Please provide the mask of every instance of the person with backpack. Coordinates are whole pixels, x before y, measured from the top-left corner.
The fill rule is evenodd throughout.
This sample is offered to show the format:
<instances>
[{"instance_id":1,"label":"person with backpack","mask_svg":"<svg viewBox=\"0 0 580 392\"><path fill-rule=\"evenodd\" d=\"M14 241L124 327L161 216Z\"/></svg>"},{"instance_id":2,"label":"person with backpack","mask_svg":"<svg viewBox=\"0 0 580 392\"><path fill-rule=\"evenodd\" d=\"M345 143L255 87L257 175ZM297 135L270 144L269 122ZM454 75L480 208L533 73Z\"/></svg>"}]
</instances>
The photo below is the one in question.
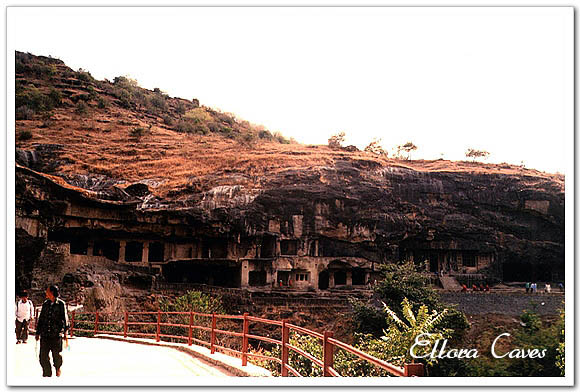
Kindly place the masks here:
<instances>
[{"instance_id":1,"label":"person with backpack","mask_svg":"<svg viewBox=\"0 0 580 392\"><path fill-rule=\"evenodd\" d=\"M34 318L34 307L32 301L28 299L28 294L26 290L23 290L20 294L20 300L16 304L16 310L15 314L16 318L15 322L16 326L16 337L17 341L16 344L27 343L29 324Z\"/></svg>"},{"instance_id":2,"label":"person with backpack","mask_svg":"<svg viewBox=\"0 0 580 392\"><path fill-rule=\"evenodd\" d=\"M59 298L59 290L57 286L52 285L47 288L46 293L47 300L43 304L41 312L38 318L37 328L35 337L37 341L40 340L40 353L39 358L43 371L43 377L52 377L52 371L49 356L49 351L52 355L57 378L61 376L61 367L63 362L61 354L62 348L62 339L69 343L66 335L68 328L68 319L65 302Z\"/></svg>"}]
</instances>

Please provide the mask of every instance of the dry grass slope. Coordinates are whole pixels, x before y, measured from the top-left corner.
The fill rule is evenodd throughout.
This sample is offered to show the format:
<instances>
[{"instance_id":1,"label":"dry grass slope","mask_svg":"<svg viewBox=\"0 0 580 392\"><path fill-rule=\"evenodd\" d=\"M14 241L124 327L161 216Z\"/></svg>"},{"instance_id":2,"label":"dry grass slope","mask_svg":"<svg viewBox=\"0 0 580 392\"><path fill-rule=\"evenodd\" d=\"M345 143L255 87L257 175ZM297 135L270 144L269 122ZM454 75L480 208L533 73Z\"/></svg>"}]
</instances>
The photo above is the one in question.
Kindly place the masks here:
<instances>
[{"instance_id":1,"label":"dry grass slope","mask_svg":"<svg viewBox=\"0 0 580 392\"><path fill-rule=\"evenodd\" d=\"M194 179L200 179L202 190L213 187L221 174L240 174L238 183L242 185L257 185L263 176L285 170L333 165L336 160L346 159L372 161L384 166L399 166L421 171L469 172L510 174L551 179L563 185L563 176L550 174L506 164L486 164L440 160L430 161L403 161L390 159L367 152L351 152L330 149L326 146L309 146L296 143L288 143L286 139L273 135L263 128L234 118L230 115L199 106L198 102L168 97L161 92L142 89L121 79L114 82L94 80L87 71L74 72L58 60L17 53L17 109L16 136L28 130L33 135L30 139L16 137L16 147L29 151L37 144L62 144L60 159L63 163L53 174L101 174L127 183L148 179L156 196L166 197L169 193L191 185ZM188 120L194 131L184 132L176 124ZM51 103L46 96L60 98Z\"/></svg>"}]
</instances>

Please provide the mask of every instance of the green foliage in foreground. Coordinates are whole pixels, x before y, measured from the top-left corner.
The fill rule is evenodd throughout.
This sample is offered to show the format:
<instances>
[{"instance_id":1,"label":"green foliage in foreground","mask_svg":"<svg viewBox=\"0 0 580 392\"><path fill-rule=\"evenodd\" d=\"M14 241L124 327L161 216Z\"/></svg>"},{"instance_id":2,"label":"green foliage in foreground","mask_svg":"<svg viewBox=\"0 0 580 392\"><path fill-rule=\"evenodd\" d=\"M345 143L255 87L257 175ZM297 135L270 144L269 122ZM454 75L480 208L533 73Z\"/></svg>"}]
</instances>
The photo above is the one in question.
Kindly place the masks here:
<instances>
[{"instance_id":1,"label":"green foliage in foreground","mask_svg":"<svg viewBox=\"0 0 580 392\"><path fill-rule=\"evenodd\" d=\"M159 299L159 309L163 312L195 312L209 314L213 313L220 314L226 313L220 296L213 296L197 291L189 291L184 295L179 297L172 301L165 299ZM189 332L188 327L168 326L162 327L162 334L187 337ZM173 314L171 315L165 315L162 322L176 324L189 325L190 315L183 315ZM211 327L211 318L206 316L199 316L193 315L193 324L206 327ZM192 338L209 341L209 333L198 329L193 329L192 334ZM184 342L184 339L179 339L178 342Z\"/></svg>"},{"instance_id":2,"label":"green foliage in foreground","mask_svg":"<svg viewBox=\"0 0 580 392\"><path fill-rule=\"evenodd\" d=\"M432 333L429 337L424 339L431 343L415 351L418 356L431 351L432 346L437 339L442 339L450 336L453 331L441 329L438 327L447 315L447 311L440 312L434 311L430 312L426 306L421 306L416 314L412 311L411 303L404 298L401 304L405 321L401 320L396 314L386 307L386 312L389 318L388 322L389 326L381 337L377 338L370 334L355 333L355 342L354 347L375 357L400 367L415 361L409 354L409 348L414 342L416 336L425 333ZM388 377L390 373L342 349L336 349L333 368L342 376L355 377ZM291 345L297 347L322 361L323 355L322 343L320 339L306 335L302 335L292 332L289 340ZM317 377L322 376L322 368L303 356L290 349L289 356L289 365L305 377ZM276 376L280 375L280 367L277 363L258 360L255 363L268 369ZM262 351L261 354L281 359L281 347L277 346L271 351ZM429 359L427 363L435 363L438 359Z\"/></svg>"},{"instance_id":3,"label":"green foliage in foreground","mask_svg":"<svg viewBox=\"0 0 580 392\"><path fill-rule=\"evenodd\" d=\"M532 311L525 311L520 318L523 324L521 328L513 334L513 338L509 344L510 350L517 349L529 350L536 349L546 349L545 357L541 358L500 358L494 358L488 353L481 353L480 357L472 360L468 364L466 375L471 376L504 377L555 377L564 375L564 359L563 355L564 341L564 313L558 321L550 326L546 326L541 320L539 315ZM484 337L486 346L490 347L496 336L492 335L488 337ZM501 355L509 350L496 350Z\"/></svg>"},{"instance_id":4,"label":"green foliage in foreground","mask_svg":"<svg viewBox=\"0 0 580 392\"><path fill-rule=\"evenodd\" d=\"M430 287L429 278L417 271L415 265L411 262L405 262L401 264L390 264L381 266L381 271L384 277L374 288L375 296L398 316L403 318L403 300L407 299L413 311L417 312L423 306L441 313L446 309L447 314L440 327L454 331L452 339L460 339L469 327L469 323L463 313L446 304L442 303L436 291ZM354 311L354 318L357 332L368 333L378 338L389 325L383 308L378 308L370 304L357 301L351 301Z\"/></svg>"}]
</instances>

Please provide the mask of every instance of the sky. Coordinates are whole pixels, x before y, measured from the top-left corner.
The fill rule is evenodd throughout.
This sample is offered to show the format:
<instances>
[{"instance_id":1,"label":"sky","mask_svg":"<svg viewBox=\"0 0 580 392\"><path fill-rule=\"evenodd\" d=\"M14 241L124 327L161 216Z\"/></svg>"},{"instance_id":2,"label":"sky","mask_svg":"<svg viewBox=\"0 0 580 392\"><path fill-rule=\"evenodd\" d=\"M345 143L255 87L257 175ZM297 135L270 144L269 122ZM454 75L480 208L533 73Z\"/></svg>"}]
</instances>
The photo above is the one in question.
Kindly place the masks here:
<instances>
[{"instance_id":1,"label":"sky","mask_svg":"<svg viewBox=\"0 0 580 392\"><path fill-rule=\"evenodd\" d=\"M386 151L411 140L418 148L412 158L464 160L467 147L489 151L488 162L520 164L543 171L564 173L573 158L570 153L573 129L573 8L525 7L516 8L402 7L303 7L87 8L13 8L8 9L8 49L61 58L70 68L88 70L95 78L112 80L121 75L135 78L143 88L159 88L172 96L199 100L201 104L225 111L307 144L325 144L331 135L344 130L347 143L363 149L373 138L380 138Z\"/></svg>"}]
</instances>

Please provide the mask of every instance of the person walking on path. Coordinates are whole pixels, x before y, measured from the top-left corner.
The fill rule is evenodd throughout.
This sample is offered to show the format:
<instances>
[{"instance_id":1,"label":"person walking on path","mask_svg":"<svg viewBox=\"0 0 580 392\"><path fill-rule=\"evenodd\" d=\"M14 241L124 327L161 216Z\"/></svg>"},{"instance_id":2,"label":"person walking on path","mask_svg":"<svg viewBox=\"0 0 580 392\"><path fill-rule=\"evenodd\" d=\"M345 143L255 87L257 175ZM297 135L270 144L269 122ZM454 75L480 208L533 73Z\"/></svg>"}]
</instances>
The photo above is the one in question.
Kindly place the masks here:
<instances>
[{"instance_id":1,"label":"person walking on path","mask_svg":"<svg viewBox=\"0 0 580 392\"><path fill-rule=\"evenodd\" d=\"M28 294L26 290L23 290L20 295L20 299L16 305L16 310L15 314L16 318L15 322L16 328L16 337L17 341L16 344L27 343L29 323L33 320L34 316L34 307L32 301L28 299Z\"/></svg>"},{"instance_id":2,"label":"person walking on path","mask_svg":"<svg viewBox=\"0 0 580 392\"><path fill-rule=\"evenodd\" d=\"M41 312L38 321L35 339L40 341L40 351L39 360L43 370L43 377L52 377L52 371L49 355L51 351L57 378L61 376L61 367L63 362L61 354L62 348L62 341L61 332L68 345L68 342L66 334L68 329L68 319L65 302L59 298L59 290L57 286L52 285L46 289L46 300L43 304Z\"/></svg>"},{"instance_id":3,"label":"person walking on path","mask_svg":"<svg viewBox=\"0 0 580 392\"><path fill-rule=\"evenodd\" d=\"M525 286L526 292L527 293L529 293L530 289L530 282L526 282Z\"/></svg>"}]
</instances>

